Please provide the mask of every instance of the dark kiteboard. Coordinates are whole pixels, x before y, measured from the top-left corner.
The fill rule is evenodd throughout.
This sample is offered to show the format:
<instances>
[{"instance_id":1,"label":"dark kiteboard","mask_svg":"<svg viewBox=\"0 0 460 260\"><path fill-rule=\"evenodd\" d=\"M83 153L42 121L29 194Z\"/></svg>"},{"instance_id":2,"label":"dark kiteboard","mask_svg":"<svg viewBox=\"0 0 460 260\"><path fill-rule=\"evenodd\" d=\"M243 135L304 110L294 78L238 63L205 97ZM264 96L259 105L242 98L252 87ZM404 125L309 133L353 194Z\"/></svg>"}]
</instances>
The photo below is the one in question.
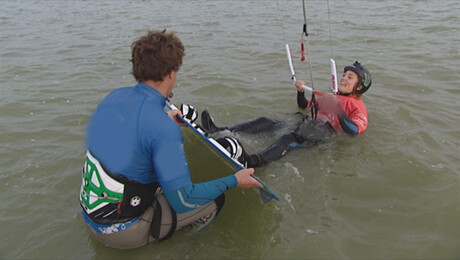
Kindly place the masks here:
<instances>
[{"instance_id":1,"label":"dark kiteboard","mask_svg":"<svg viewBox=\"0 0 460 260\"><path fill-rule=\"evenodd\" d=\"M215 140L206 136L205 132L195 124L190 122L189 120L181 117L180 119L189 127L181 127L184 140L184 148L192 178L196 181L210 181L201 173L206 172L213 172L213 179L227 176L235 173L235 172L245 168L242 164L233 158L231 156L229 152ZM262 184L264 188L259 188L260 194L263 202L267 203L273 199L280 200L259 178L254 175L251 176ZM173 104L166 103L169 110L177 109Z\"/></svg>"}]
</instances>

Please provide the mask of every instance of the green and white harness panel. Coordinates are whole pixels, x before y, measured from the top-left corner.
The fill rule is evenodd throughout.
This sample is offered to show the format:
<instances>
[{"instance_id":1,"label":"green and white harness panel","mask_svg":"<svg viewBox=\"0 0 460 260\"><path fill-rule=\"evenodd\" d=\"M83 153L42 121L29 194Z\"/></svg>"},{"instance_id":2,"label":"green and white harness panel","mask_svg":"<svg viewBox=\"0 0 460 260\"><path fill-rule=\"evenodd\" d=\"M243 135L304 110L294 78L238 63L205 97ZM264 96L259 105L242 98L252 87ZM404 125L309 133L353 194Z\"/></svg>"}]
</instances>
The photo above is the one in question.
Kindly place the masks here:
<instances>
[{"instance_id":1,"label":"green and white harness panel","mask_svg":"<svg viewBox=\"0 0 460 260\"><path fill-rule=\"evenodd\" d=\"M124 184L117 181L107 174L101 165L100 162L87 151L83 172L82 183L80 193L80 203L87 214L91 214L93 212L106 206L110 203L119 203L123 200Z\"/></svg>"}]
</instances>

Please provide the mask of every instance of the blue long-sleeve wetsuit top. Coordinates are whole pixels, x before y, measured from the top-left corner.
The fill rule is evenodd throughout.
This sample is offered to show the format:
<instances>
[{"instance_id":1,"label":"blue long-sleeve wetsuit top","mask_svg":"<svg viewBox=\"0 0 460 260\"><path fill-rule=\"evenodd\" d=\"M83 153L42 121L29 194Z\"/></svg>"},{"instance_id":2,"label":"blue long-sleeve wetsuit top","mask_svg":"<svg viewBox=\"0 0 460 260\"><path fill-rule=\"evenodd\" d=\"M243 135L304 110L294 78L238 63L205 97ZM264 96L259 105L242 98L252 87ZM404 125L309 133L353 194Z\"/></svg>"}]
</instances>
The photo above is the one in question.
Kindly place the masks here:
<instances>
[{"instance_id":1,"label":"blue long-sleeve wetsuit top","mask_svg":"<svg viewBox=\"0 0 460 260\"><path fill-rule=\"evenodd\" d=\"M135 86L117 89L105 97L92 116L87 131L87 148L110 174L119 174L131 180L146 184L158 182L162 188L169 202L175 211L179 213L186 212L205 204L217 198L226 190L237 186L236 176L232 175L211 181L197 184L192 184L183 146L183 140L179 126L164 112L165 98L156 90L143 83L139 83Z\"/></svg>"}]
</instances>

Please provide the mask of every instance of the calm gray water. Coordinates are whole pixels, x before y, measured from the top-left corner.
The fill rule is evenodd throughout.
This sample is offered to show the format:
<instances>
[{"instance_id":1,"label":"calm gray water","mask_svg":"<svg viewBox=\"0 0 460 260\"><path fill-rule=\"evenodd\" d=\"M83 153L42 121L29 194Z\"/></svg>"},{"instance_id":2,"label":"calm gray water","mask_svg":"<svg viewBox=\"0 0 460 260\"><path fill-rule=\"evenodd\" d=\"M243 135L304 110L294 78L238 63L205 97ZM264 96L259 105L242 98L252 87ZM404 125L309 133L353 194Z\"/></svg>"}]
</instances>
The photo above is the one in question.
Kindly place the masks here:
<instances>
[{"instance_id":1,"label":"calm gray water","mask_svg":"<svg viewBox=\"0 0 460 260\"><path fill-rule=\"evenodd\" d=\"M231 125L263 115L293 122L297 119L288 113L298 112L283 45L288 42L291 46L298 79L309 81L308 65L300 62L300 37L303 23L302 2L297 0L228 1L0 1L0 258L5 259L145 259L215 259L245 258L254 259L381 259L460 258L460 129L459 81L460 4L458 0L357 1L351 0L330 0L330 34L326 1L306 1L314 85L318 90L327 90L329 85L329 57L335 57L339 70L357 59L366 65L373 74L373 85L363 98L368 108L370 126L363 135L353 138L342 136L329 143L292 152L282 159L255 171L280 197L282 201L262 204L256 190L235 190L228 193L226 206L217 220L208 228L198 234L178 234L166 242L128 251L113 250L92 239L86 231L77 201L84 151L85 128L91 112L107 93L116 88L135 84L130 72L130 43L149 29L166 29L176 32L185 45L187 55L178 77L173 103L190 103L200 110L209 109L219 125ZM238 135L250 153L267 147L281 134Z\"/></svg>"}]
</instances>

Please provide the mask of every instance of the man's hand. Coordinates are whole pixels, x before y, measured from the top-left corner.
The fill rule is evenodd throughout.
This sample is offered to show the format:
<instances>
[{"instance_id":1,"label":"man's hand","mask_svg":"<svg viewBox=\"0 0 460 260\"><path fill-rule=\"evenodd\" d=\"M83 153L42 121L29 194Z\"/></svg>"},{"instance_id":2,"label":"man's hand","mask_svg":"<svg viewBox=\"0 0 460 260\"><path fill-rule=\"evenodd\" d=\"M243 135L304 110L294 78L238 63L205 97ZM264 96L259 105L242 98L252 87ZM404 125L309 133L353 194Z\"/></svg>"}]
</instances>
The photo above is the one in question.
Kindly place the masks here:
<instances>
[{"instance_id":1,"label":"man's hand","mask_svg":"<svg viewBox=\"0 0 460 260\"><path fill-rule=\"evenodd\" d=\"M183 116L180 110L171 110L167 111L168 116L173 120L180 126L188 126L177 116L183 117Z\"/></svg>"},{"instance_id":2,"label":"man's hand","mask_svg":"<svg viewBox=\"0 0 460 260\"><path fill-rule=\"evenodd\" d=\"M261 188L263 188L263 185L254 178L250 176L254 173L254 169L252 168L249 169L244 169L239 171L234 174L236 176L238 183L237 187L242 188L250 188L255 186Z\"/></svg>"}]
</instances>

